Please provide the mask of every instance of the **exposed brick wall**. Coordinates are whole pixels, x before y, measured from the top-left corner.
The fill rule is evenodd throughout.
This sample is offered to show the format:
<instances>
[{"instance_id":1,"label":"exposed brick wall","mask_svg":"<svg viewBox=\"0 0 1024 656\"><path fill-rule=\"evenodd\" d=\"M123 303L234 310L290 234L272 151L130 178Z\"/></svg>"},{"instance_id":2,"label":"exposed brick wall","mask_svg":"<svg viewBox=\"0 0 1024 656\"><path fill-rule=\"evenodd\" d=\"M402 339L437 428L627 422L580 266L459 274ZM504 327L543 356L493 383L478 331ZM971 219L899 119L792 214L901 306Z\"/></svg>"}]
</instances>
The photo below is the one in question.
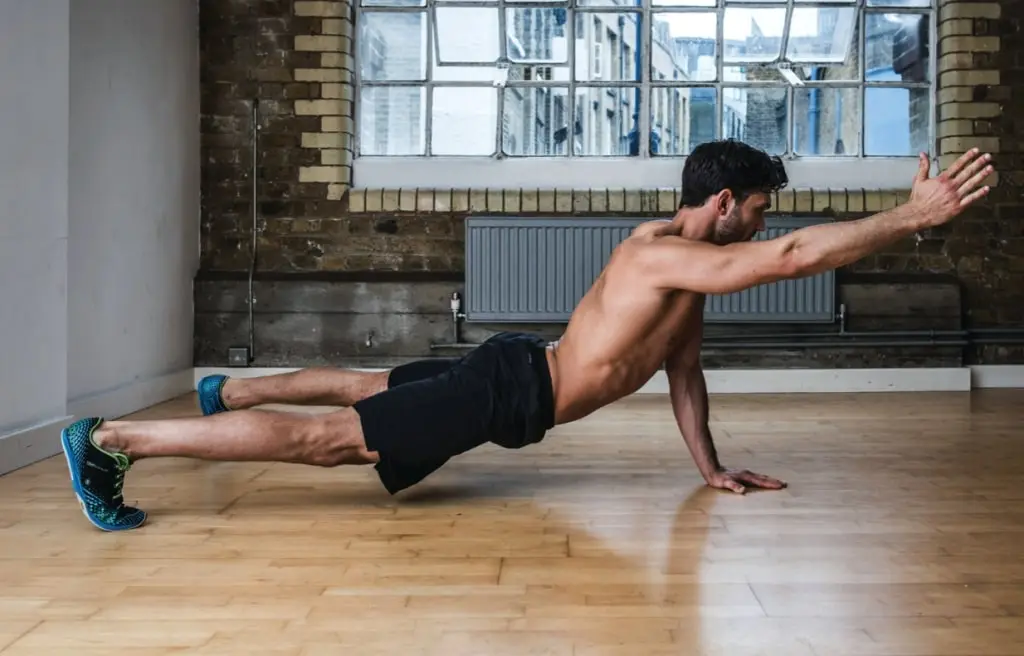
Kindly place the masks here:
<instances>
[{"instance_id":1,"label":"exposed brick wall","mask_svg":"<svg viewBox=\"0 0 1024 656\"><path fill-rule=\"evenodd\" d=\"M675 209L677 190L508 190L352 189L353 95L353 13L349 2L288 0L204 0L202 6L203 154L202 270L243 272L248 270L252 215L251 99L260 98L259 171L259 270L271 272L461 272L463 265L463 220L475 212L530 214L603 213L666 216ZM1019 13L1024 0L993 2L941 2L937 43L939 60L938 147L943 167L970 146L978 146L996 153L1000 174L992 197L954 224L896 245L851 267L849 271L954 274L963 286L969 323L978 326L1024 326L1024 202L1020 198L1024 164L1014 118L1024 110L1024 46L1021 42ZM786 191L776 201L777 212L827 212L842 220L885 209L906 198L906 192L825 189ZM980 355L986 361L1024 359L1020 350L989 347Z\"/></svg>"},{"instance_id":2,"label":"exposed brick wall","mask_svg":"<svg viewBox=\"0 0 1024 656\"><path fill-rule=\"evenodd\" d=\"M351 180L353 122L352 113L351 7L348 3L283 0L205 0L200 4L203 156L202 195L202 269L233 271L248 269L252 229L253 101L258 98L259 135L257 205L260 229L259 268L271 270L306 270L320 268L325 245L346 233L344 195Z\"/></svg>"}]
</instances>

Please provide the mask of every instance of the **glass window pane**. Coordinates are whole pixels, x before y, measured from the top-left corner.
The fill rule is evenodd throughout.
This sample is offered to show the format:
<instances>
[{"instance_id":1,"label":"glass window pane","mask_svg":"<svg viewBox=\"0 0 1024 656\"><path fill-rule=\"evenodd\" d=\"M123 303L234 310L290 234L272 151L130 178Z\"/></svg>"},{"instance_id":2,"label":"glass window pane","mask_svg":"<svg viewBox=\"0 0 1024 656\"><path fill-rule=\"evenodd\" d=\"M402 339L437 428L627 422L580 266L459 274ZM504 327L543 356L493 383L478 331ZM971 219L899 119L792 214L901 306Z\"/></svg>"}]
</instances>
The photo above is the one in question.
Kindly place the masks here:
<instances>
[{"instance_id":1,"label":"glass window pane","mask_svg":"<svg viewBox=\"0 0 1024 656\"><path fill-rule=\"evenodd\" d=\"M689 154L696 145L716 139L717 132L715 128L716 120L717 91L712 87L660 87L651 90L651 130L649 150L653 156L683 156Z\"/></svg>"},{"instance_id":2,"label":"glass window pane","mask_svg":"<svg viewBox=\"0 0 1024 656\"><path fill-rule=\"evenodd\" d=\"M775 60L779 57L786 12L786 8L756 8L730 7L724 11L724 62L762 62Z\"/></svg>"},{"instance_id":3,"label":"glass window pane","mask_svg":"<svg viewBox=\"0 0 1024 656\"><path fill-rule=\"evenodd\" d=\"M588 7L617 6L634 5L639 9L641 5L637 0L631 0L628 2L624 2L621 0L577 0L578 6Z\"/></svg>"},{"instance_id":4,"label":"glass window pane","mask_svg":"<svg viewBox=\"0 0 1024 656\"><path fill-rule=\"evenodd\" d=\"M506 9L506 55L511 62L529 62L568 63L567 43L567 10L562 8L512 8Z\"/></svg>"},{"instance_id":5,"label":"glass window pane","mask_svg":"<svg viewBox=\"0 0 1024 656\"><path fill-rule=\"evenodd\" d=\"M364 12L361 16L359 35L359 62L361 78L367 80L424 80L426 73L426 14L419 12L414 13L398 12Z\"/></svg>"},{"instance_id":6,"label":"glass window pane","mask_svg":"<svg viewBox=\"0 0 1024 656\"><path fill-rule=\"evenodd\" d=\"M508 70L500 68L496 65L463 65L439 64L435 62L432 68L432 80L440 82L470 82L493 83L507 79Z\"/></svg>"},{"instance_id":7,"label":"glass window pane","mask_svg":"<svg viewBox=\"0 0 1024 656\"><path fill-rule=\"evenodd\" d=\"M841 88L833 87L803 87L794 89L793 128L794 152L803 156L857 155L859 151L859 134L861 122L861 113L859 107L860 89L856 87Z\"/></svg>"},{"instance_id":8,"label":"glass window pane","mask_svg":"<svg viewBox=\"0 0 1024 656\"><path fill-rule=\"evenodd\" d=\"M864 132L865 140L865 156L914 156L921 152L932 152L928 145L929 119L931 104L930 91L926 88L869 87L865 91Z\"/></svg>"},{"instance_id":9,"label":"glass window pane","mask_svg":"<svg viewBox=\"0 0 1024 656\"><path fill-rule=\"evenodd\" d=\"M359 132L359 152L363 155L425 155L424 121L425 113L425 89L421 87L398 87L376 86L360 88L359 114L357 121Z\"/></svg>"},{"instance_id":10,"label":"glass window pane","mask_svg":"<svg viewBox=\"0 0 1024 656\"><path fill-rule=\"evenodd\" d=\"M925 82L930 80L927 51L929 40L929 29L928 16L920 14L872 13L866 16L865 77L866 81L884 81Z\"/></svg>"},{"instance_id":11,"label":"glass window pane","mask_svg":"<svg viewBox=\"0 0 1024 656\"><path fill-rule=\"evenodd\" d=\"M787 88L724 88L723 93L723 111L721 129L723 138L735 138L746 142L771 154L785 154L787 147L788 119Z\"/></svg>"},{"instance_id":12,"label":"glass window pane","mask_svg":"<svg viewBox=\"0 0 1024 656\"><path fill-rule=\"evenodd\" d=\"M425 6L425 0L362 0L361 6L366 7L402 7Z\"/></svg>"},{"instance_id":13,"label":"glass window pane","mask_svg":"<svg viewBox=\"0 0 1024 656\"><path fill-rule=\"evenodd\" d=\"M689 80L712 81L716 80L716 59L717 15L711 12L705 13L688 12L684 13L652 13L651 64L651 80Z\"/></svg>"},{"instance_id":14,"label":"glass window pane","mask_svg":"<svg viewBox=\"0 0 1024 656\"><path fill-rule=\"evenodd\" d=\"M574 154L584 156L614 156L637 155L639 151L639 133L637 123L639 116L636 112L640 103L640 88L606 87L599 88L576 87L576 120L579 124L580 133L574 141Z\"/></svg>"},{"instance_id":15,"label":"glass window pane","mask_svg":"<svg viewBox=\"0 0 1024 656\"><path fill-rule=\"evenodd\" d=\"M824 42L816 42L814 38L798 40L795 44L792 40L787 48L790 56L797 52L797 63L791 64L790 68L797 78L806 81L844 81L855 82L861 80L860 61L860 23L855 11L852 17L852 33L844 39L847 45L847 50L843 59L836 55L834 63L824 62L822 57L815 57L810 54L802 54L825 45ZM799 63L801 57L819 60L812 63ZM836 12L834 8L824 8L821 17L826 17L829 12ZM794 8L794 15L799 11L811 8Z\"/></svg>"},{"instance_id":16,"label":"glass window pane","mask_svg":"<svg viewBox=\"0 0 1024 656\"><path fill-rule=\"evenodd\" d=\"M498 9L494 7L438 7L435 11L435 50L441 63L483 63L496 62L499 55L498 28Z\"/></svg>"},{"instance_id":17,"label":"glass window pane","mask_svg":"<svg viewBox=\"0 0 1024 656\"><path fill-rule=\"evenodd\" d=\"M716 0L652 0L652 6L675 7L716 7L717 5Z\"/></svg>"},{"instance_id":18,"label":"glass window pane","mask_svg":"<svg viewBox=\"0 0 1024 656\"><path fill-rule=\"evenodd\" d=\"M434 87L432 100L431 155L467 155L488 156L494 154L497 125L497 100L496 89L489 87Z\"/></svg>"},{"instance_id":19,"label":"glass window pane","mask_svg":"<svg viewBox=\"0 0 1024 656\"><path fill-rule=\"evenodd\" d=\"M575 36L576 47L575 62L576 79L580 81L639 81L641 50L639 43L644 33L640 12L618 13L589 13L578 13L577 28Z\"/></svg>"},{"instance_id":20,"label":"glass window pane","mask_svg":"<svg viewBox=\"0 0 1024 656\"><path fill-rule=\"evenodd\" d=\"M774 65L740 65L738 66L723 66L723 72L722 77L724 82L771 82L781 84L789 84L781 74L779 69Z\"/></svg>"},{"instance_id":21,"label":"glass window pane","mask_svg":"<svg viewBox=\"0 0 1024 656\"><path fill-rule=\"evenodd\" d=\"M568 97L568 89L564 87L507 87L503 93L502 147L504 153L510 156L553 156L565 154L570 136ZM578 138L581 127L578 123L572 129Z\"/></svg>"},{"instance_id":22,"label":"glass window pane","mask_svg":"<svg viewBox=\"0 0 1024 656\"><path fill-rule=\"evenodd\" d=\"M786 56L789 61L796 63L813 63L827 65L845 64L851 54L857 14L853 7L795 7L792 14Z\"/></svg>"},{"instance_id":23,"label":"glass window pane","mask_svg":"<svg viewBox=\"0 0 1024 656\"><path fill-rule=\"evenodd\" d=\"M932 0L867 0L866 4L869 6L874 6L885 7L889 6L894 7L932 7Z\"/></svg>"}]
</instances>

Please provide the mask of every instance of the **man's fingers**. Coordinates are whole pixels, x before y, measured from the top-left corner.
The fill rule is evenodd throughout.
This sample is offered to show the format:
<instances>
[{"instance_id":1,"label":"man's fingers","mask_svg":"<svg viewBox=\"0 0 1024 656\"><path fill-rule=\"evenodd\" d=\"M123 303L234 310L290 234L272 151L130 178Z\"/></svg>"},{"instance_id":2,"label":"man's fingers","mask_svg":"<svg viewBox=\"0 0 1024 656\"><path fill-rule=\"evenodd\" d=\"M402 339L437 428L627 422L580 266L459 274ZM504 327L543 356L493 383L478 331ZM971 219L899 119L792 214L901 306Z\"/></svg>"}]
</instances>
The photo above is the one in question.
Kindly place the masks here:
<instances>
[{"instance_id":1,"label":"man's fingers","mask_svg":"<svg viewBox=\"0 0 1024 656\"><path fill-rule=\"evenodd\" d=\"M927 155L923 152L919 154L919 169L915 179L918 181L923 181L928 179L930 164Z\"/></svg>"},{"instance_id":2,"label":"man's fingers","mask_svg":"<svg viewBox=\"0 0 1024 656\"><path fill-rule=\"evenodd\" d=\"M942 176L951 179L955 179L962 169L966 167L979 153L979 148L972 148L965 153L959 158L943 172Z\"/></svg>"},{"instance_id":3,"label":"man's fingers","mask_svg":"<svg viewBox=\"0 0 1024 656\"><path fill-rule=\"evenodd\" d=\"M991 157L988 153L975 160L968 166L963 169L952 181L961 186L967 184L969 179L976 179L979 171L983 169L990 171L992 167L985 165L989 163Z\"/></svg>"},{"instance_id":4,"label":"man's fingers","mask_svg":"<svg viewBox=\"0 0 1024 656\"><path fill-rule=\"evenodd\" d=\"M988 194L990 188L986 186L975 191L961 200L960 207L966 207Z\"/></svg>"},{"instance_id":5,"label":"man's fingers","mask_svg":"<svg viewBox=\"0 0 1024 656\"><path fill-rule=\"evenodd\" d=\"M737 493L742 494L746 492L746 488L739 482L730 477L726 477L715 485L712 486L730 490Z\"/></svg>"},{"instance_id":6,"label":"man's fingers","mask_svg":"<svg viewBox=\"0 0 1024 656\"><path fill-rule=\"evenodd\" d=\"M781 489L786 487L786 482L767 476L751 472L746 472L743 477L744 481L750 484L769 489Z\"/></svg>"},{"instance_id":7,"label":"man's fingers","mask_svg":"<svg viewBox=\"0 0 1024 656\"><path fill-rule=\"evenodd\" d=\"M980 171L976 173L969 179L962 183L957 192L962 196L974 190L991 174L993 170L993 166L987 166Z\"/></svg>"},{"instance_id":8,"label":"man's fingers","mask_svg":"<svg viewBox=\"0 0 1024 656\"><path fill-rule=\"evenodd\" d=\"M727 487L734 492L740 494L744 494L746 490L744 486L735 480L729 479L727 482Z\"/></svg>"}]
</instances>

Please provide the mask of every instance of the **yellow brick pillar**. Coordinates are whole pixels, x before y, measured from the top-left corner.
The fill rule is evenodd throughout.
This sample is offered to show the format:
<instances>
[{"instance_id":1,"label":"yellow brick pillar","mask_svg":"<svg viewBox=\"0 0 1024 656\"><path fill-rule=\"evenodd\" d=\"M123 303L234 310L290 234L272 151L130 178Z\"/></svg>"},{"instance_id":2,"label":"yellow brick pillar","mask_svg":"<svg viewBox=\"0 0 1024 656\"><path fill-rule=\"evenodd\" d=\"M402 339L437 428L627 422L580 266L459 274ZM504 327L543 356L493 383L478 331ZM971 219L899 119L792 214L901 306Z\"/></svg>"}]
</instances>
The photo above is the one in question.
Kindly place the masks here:
<instances>
[{"instance_id":1,"label":"yellow brick pillar","mask_svg":"<svg viewBox=\"0 0 1024 656\"><path fill-rule=\"evenodd\" d=\"M1001 75L995 60L1000 48L1000 36L988 33L987 25L1002 16L999 2L967 2L959 0L940 0L938 22L938 62L937 143L940 169L947 167L959 156L970 148L977 147L994 154L1000 153L1000 141L991 123L1001 115L1000 94ZM999 177L995 173L989 183L994 185Z\"/></svg>"},{"instance_id":2,"label":"yellow brick pillar","mask_svg":"<svg viewBox=\"0 0 1024 656\"><path fill-rule=\"evenodd\" d=\"M299 68L294 71L295 80L320 83L320 99L299 101L295 105L295 114L321 117L319 132L304 132L301 136L301 148L319 151L320 157L319 165L301 167L299 171L299 182L327 183L327 200L342 200L352 185L352 171L354 152L354 101L353 8L349 1L311 1L297 0L294 4L295 15L321 19L321 28L317 34L295 36L295 51L320 53L320 66L316 68Z\"/></svg>"}]
</instances>

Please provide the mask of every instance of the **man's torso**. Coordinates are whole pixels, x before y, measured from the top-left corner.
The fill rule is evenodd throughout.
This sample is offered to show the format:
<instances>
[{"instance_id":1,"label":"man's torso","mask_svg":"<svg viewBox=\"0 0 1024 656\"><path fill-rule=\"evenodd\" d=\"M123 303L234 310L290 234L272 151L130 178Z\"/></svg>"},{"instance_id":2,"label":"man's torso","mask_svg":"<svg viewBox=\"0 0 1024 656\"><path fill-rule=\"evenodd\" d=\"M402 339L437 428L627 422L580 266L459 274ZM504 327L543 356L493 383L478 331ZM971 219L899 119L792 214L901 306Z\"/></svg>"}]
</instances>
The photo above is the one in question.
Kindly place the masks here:
<instances>
[{"instance_id":1,"label":"man's torso","mask_svg":"<svg viewBox=\"0 0 1024 656\"><path fill-rule=\"evenodd\" d=\"M554 382L557 424L573 421L641 388L677 348L699 348L704 302L703 294L654 288L636 265L636 254L653 240L658 239L667 225L662 222L650 222L642 225L614 251L607 265L575 310L564 333L549 354Z\"/></svg>"}]
</instances>

